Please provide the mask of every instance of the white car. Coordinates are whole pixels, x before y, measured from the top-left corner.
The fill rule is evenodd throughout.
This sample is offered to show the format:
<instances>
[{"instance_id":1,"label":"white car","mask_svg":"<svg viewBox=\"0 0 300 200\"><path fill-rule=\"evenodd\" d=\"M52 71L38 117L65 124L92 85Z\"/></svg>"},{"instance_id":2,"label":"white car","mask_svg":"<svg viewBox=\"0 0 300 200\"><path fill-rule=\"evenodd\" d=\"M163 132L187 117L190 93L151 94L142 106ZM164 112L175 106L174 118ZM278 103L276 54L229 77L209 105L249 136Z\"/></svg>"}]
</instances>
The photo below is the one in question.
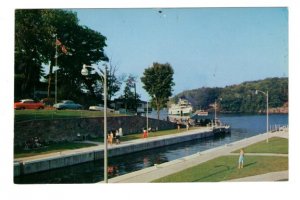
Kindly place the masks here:
<instances>
[{"instance_id":1,"label":"white car","mask_svg":"<svg viewBox=\"0 0 300 200\"><path fill-rule=\"evenodd\" d=\"M89 109L91 111L104 111L104 106L100 104L95 106L90 106ZM112 113L115 112L114 109L107 108L107 111Z\"/></svg>"},{"instance_id":2,"label":"white car","mask_svg":"<svg viewBox=\"0 0 300 200\"><path fill-rule=\"evenodd\" d=\"M75 103L73 102L75 101L69 100L64 100L61 102L53 105L53 107L59 110L66 109L82 109L82 105Z\"/></svg>"}]
</instances>

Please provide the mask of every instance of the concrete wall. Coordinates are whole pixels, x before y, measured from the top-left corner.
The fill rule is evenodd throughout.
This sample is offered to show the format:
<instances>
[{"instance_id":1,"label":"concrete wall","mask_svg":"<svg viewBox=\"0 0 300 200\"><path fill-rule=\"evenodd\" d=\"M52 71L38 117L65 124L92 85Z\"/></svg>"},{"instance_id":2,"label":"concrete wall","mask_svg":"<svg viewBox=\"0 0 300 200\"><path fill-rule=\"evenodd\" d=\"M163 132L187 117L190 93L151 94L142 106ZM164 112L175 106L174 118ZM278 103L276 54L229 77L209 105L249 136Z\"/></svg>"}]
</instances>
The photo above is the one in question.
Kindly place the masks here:
<instances>
[{"instance_id":1,"label":"concrete wall","mask_svg":"<svg viewBox=\"0 0 300 200\"><path fill-rule=\"evenodd\" d=\"M82 153L78 153L71 155L58 155L51 158L25 162L15 163L14 168L14 175L17 176L24 174L37 173L35 172L44 171L61 167L69 166L94 160L103 159L103 149L98 151L93 151ZM136 152L160 147L201 138L210 137L215 134L211 131L196 133L185 135L176 135L166 138L156 138L152 140L146 140L138 143L132 144L127 144L118 146L116 145L109 149L108 154L109 157L117 156Z\"/></svg>"},{"instance_id":2,"label":"concrete wall","mask_svg":"<svg viewBox=\"0 0 300 200\"><path fill-rule=\"evenodd\" d=\"M76 140L78 132L82 136L98 137L103 135L103 118L76 118L74 119L65 119L43 120L36 120L24 122L15 123L14 130L14 145L18 145L21 146L25 144L23 143L33 137L39 137L43 140L47 142L52 142L69 141ZM122 116L118 117L108 117L108 131L118 129L122 127L124 135L129 134L141 132L144 127L146 127L146 118L139 116ZM149 126L154 128L158 127L159 130L173 129L176 125L173 123L166 121L158 120L149 118Z\"/></svg>"}]
</instances>

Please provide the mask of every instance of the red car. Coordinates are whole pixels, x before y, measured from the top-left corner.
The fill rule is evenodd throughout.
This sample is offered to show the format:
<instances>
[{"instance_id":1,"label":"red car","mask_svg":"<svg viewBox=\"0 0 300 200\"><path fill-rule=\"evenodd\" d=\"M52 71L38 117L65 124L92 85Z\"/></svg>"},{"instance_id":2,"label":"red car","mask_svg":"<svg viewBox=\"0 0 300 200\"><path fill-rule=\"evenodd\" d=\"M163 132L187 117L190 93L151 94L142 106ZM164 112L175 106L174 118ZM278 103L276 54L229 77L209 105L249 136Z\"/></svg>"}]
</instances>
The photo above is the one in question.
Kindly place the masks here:
<instances>
[{"instance_id":1,"label":"red car","mask_svg":"<svg viewBox=\"0 0 300 200\"><path fill-rule=\"evenodd\" d=\"M35 102L34 100L30 99L25 99L21 100L19 102L15 102L14 105L14 109L44 109L44 104L40 102Z\"/></svg>"}]
</instances>

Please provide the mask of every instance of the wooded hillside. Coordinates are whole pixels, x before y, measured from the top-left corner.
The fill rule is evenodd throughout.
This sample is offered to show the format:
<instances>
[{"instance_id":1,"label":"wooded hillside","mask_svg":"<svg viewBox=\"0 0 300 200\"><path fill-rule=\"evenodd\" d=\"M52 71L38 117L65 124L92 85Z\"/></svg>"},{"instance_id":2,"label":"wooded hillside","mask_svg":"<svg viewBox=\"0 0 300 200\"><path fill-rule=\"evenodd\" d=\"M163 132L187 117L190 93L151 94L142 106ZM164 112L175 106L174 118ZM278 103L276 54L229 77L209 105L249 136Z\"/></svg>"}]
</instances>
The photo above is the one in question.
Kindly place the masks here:
<instances>
[{"instance_id":1,"label":"wooded hillside","mask_svg":"<svg viewBox=\"0 0 300 200\"><path fill-rule=\"evenodd\" d=\"M269 92L269 108L276 108L286 106L288 101L288 78L267 78L267 79L255 81L250 81L244 82L240 84L235 85L227 86L223 88L216 87L214 88L204 87L192 90L184 91L176 95L171 101L177 102L179 98L185 98L190 101L195 109L205 109L203 110L211 109L211 105L217 100L221 112L248 112L246 113L255 112L265 112L266 108L266 96L261 93L255 94L255 90L260 90L264 92Z\"/></svg>"}]
</instances>

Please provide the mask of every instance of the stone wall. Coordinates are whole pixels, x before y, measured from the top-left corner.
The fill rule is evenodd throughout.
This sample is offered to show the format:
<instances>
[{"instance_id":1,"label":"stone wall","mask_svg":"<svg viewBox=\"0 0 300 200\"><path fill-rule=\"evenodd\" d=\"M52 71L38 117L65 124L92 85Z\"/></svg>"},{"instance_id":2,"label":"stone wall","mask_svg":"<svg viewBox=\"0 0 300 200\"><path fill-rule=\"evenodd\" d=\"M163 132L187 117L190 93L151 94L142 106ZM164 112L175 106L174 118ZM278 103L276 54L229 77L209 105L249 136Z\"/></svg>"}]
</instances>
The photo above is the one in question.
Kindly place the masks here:
<instances>
[{"instance_id":1,"label":"stone wall","mask_svg":"<svg viewBox=\"0 0 300 200\"><path fill-rule=\"evenodd\" d=\"M78 132L81 136L90 137L96 137L103 136L103 117L99 118L89 118L67 119L43 120L36 120L24 122L15 123L14 130L14 145L24 145L24 142L28 140L33 137L38 137L47 142L72 141L78 139L77 136ZM139 116L122 116L118 117L108 117L108 131L118 129L122 127L124 135L135 133L142 133L142 129L146 126L146 118ZM176 128L176 124L166 121L158 120L149 118L149 127L156 128L159 130L164 130Z\"/></svg>"}]
</instances>

